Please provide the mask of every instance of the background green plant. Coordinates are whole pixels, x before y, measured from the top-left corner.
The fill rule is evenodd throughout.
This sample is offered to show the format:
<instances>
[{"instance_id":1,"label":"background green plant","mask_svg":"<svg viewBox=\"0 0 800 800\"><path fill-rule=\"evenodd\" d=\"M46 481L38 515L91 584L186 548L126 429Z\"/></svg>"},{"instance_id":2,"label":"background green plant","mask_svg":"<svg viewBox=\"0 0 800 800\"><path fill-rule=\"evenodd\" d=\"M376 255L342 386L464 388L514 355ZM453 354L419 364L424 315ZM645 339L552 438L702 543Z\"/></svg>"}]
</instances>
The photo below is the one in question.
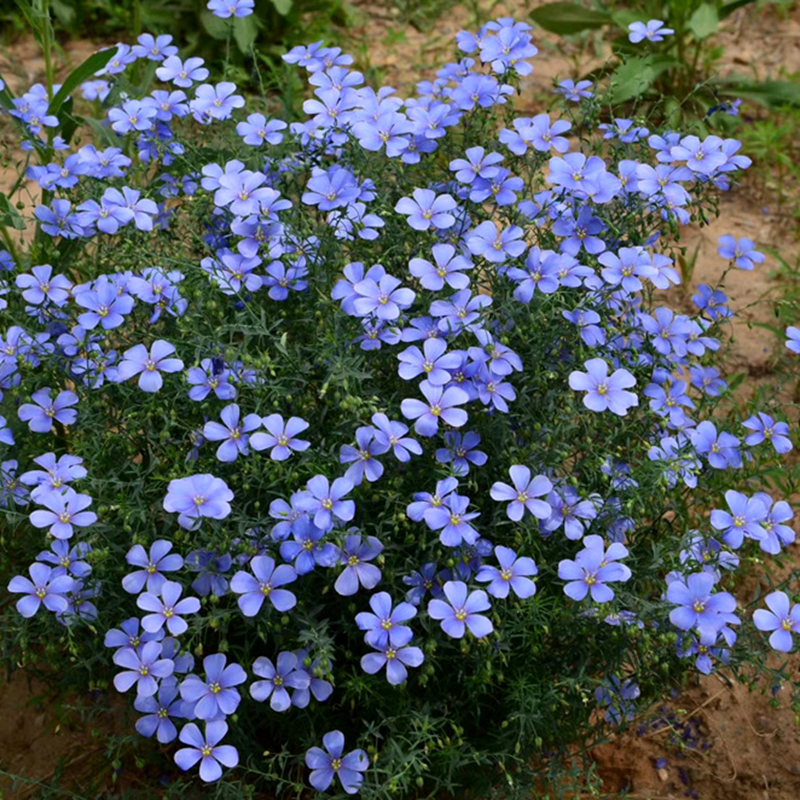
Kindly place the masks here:
<instances>
[{"instance_id":1,"label":"background green plant","mask_svg":"<svg viewBox=\"0 0 800 800\"><path fill-rule=\"evenodd\" d=\"M546 30L565 36L581 35L591 31L603 31L611 35L612 62L586 76L593 79L609 75L612 89L610 101L621 114L632 100L646 103L660 119L666 119L670 125L681 126L687 118L704 115L722 99L747 98L770 108L791 106L800 108L800 86L791 80L760 80L746 76L719 77L715 72L724 50L713 41L722 22L737 10L751 5L784 7L786 3L767 0L651 0L631 7L621 2L601 2L597 1L590 6L572 2L553 2L538 7L529 13L534 22ZM632 44L628 39L628 26L635 21L646 22L651 19L659 19L676 32L657 44L647 42Z\"/></svg>"}]
</instances>

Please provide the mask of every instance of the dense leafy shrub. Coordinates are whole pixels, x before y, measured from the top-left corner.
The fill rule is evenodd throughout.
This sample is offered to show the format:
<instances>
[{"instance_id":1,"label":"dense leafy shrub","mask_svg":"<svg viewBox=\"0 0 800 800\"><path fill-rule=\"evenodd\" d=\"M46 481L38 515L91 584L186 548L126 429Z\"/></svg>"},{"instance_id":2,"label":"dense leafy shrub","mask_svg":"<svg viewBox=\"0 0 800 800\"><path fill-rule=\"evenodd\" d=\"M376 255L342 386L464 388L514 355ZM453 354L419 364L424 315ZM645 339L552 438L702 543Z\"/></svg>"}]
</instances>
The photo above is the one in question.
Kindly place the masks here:
<instances>
[{"instance_id":1,"label":"dense leafy shrub","mask_svg":"<svg viewBox=\"0 0 800 800\"><path fill-rule=\"evenodd\" d=\"M693 315L672 313L658 293L681 281L674 265L679 227L714 212L717 196L748 163L735 141L609 123L598 129L599 88L568 89L563 119L514 117L513 96L535 53L527 26L503 19L457 39L463 56L407 98L366 87L347 54L318 44L293 50L284 58L311 74L305 121L268 120L229 83L210 83L203 64L155 52L157 86L126 84L72 147L63 102L79 78L2 99L21 135L27 173L44 192L30 220L4 202L2 385L3 559L13 600L3 612L5 656L19 665L48 665L73 680L128 693L137 713L137 731L166 745L184 771L200 763L200 778L225 785L328 788L377 797L469 789L521 796L560 778L564 758L663 696L685 674L752 665L763 646L729 590L738 567L762 552L777 554L794 539L788 504L759 492L756 476L792 443L783 424L759 415L740 425L713 415L729 388L713 364L729 310L720 288L700 286ZM732 268L749 269L761 258L749 242L729 238L719 249ZM790 646L795 617L776 595L780 650ZM13 226L32 232L23 245Z\"/></svg>"}]
</instances>

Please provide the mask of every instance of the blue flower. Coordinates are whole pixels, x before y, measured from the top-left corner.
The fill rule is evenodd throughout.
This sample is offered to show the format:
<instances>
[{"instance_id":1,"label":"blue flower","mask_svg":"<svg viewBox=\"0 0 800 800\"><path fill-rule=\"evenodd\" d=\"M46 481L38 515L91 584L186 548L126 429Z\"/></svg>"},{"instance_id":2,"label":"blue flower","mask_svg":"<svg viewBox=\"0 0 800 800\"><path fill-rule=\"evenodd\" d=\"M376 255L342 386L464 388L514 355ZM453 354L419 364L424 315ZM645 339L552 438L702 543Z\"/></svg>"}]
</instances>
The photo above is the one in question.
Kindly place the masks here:
<instances>
[{"instance_id":1,"label":"blue flower","mask_svg":"<svg viewBox=\"0 0 800 800\"><path fill-rule=\"evenodd\" d=\"M761 523L767 518L768 509L759 497L748 498L743 494L729 489L724 495L730 512L718 509L712 509L710 518L711 524L716 530L722 531L722 540L729 546L735 549L741 547L745 536L760 541L766 537L766 532Z\"/></svg>"},{"instance_id":2,"label":"blue flower","mask_svg":"<svg viewBox=\"0 0 800 800\"><path fill-rule=\"evenodd\" d=\"M454 246L447 244L437 244L432 247L433 263L425 259L419 258L412 258L409 262L409 270L412 275L419 279L422 286L431 291L440 291L446 283L450 288L457 290L466 289L469 285L470 281L468 276L463 274L463 270L473 269L473 265L471 261L462 255L457 255Z\"/></svg>"},{"instance_id":3,"label":"blue flower","mask_svg":"<svg viewBox=\"0 0 800 800\"><path fill-rule=\"evenodd\" d=\"M351 534L346 537L340 558L340 563L346 566L335 582L334 588L337 593L344 596L354 595L358 590L360 585L369 590L375 587L381 579L381 569L367 562L374 560L383 550L383 546L377 538L369 535L364 541L360 534Z\"/></svg>"},{"instance_id":4,"label":"blue flower","mask_svg":"<svg viewBox=\"0 0 800 800\"><path fill-rule=\"evenodd\" d=\"M763 262L765 257L763 253L755 250L755 245L750 239L746 238L735 239L732 235L727 234L719 237L719 243L718 252L720 256L732 262L737 267L744 270L753 270L755 265Z\"/></svg>"},{"instance_id":5,"label":"blue flower","mask_svg":"<svg viewBox=\"0 0 800 800\"><path fill-rule=\"evenodd\" d=\"M439 620L442 630L452 638L463 638L467 628L478 639L492 634L494 627L490 619L478 612L489 610L491 606L486 593L481 590L476 590L468 594L468 586L460 581L447 581L444 585L443 589L446 600L433 599L428 602L428 613L431 618Z\"/></svg>"},{"instance_id":6,"label":"blue flower","mask_svg":"<svg viewBox=\"0 0 800 800\"><path fill-rule=\"evenodd\" d=\"M297 604L297 597L290 591L280 587L296 581L297 574L292 566L284 564L275 567L275 561L269 556L259 555L252 558L249 565L253 575L245 571L237 571L231 581L230 587L233 592L240 595L238 605L245 616L252 617L258 614L265 600L268 599L275 609L282 612L289 610Z\"/></svg>"},{"instance_id":7,"label":"blue flower","mask_svg":"<svg viewBox=\"0 0 800 800\"><path fill-rule=\"evenodd\" d=\"M151 612L142 618L142 626L148 632L153 633L165 627L174 637L186 632L188 625L181 615L197 613L200 609L200 601L194 597L180 598L183 588L178 582L164 581L158 593L144 592L137 599L137 605L140 609Z\"/></svg>"},{"instance_id":8,"label":"blue flower","mask_svg":"<svg viewBox=\"0 0 800 800\"><path fill-rule=\"evenodd\" d=\"M706 457L710 466L716 469L739 468L742 464L742 459L738 448L740 444L738 438L723 431L718 434L716 428L712 422L703 420L690 435L692 443L698 453Z\"/></svg>"},{"instance_id":9,"label":"blue flower","mask_svg":"<svg viewBox=\"0 0 800 800\"><path fill-rule=\"evenodd\" d=\"M244 682L247 678L247 674L241 666L235 663L226 665L226 657L222 652L204 657L203 666L206 676L205 681L193 674L188 675L180 684L181 697L187 704L186 709L192 709L192 718L196 717L205 720L219 719L234 713L241 700L240 694L234 687Z\"/></svg>"},{"instance_id":10,"label":"blue flower","mask_svg":"<svg viewBox=\"0 0 800 800\"><path fill-rule=\"evenodd\" d=\"M156 393L162 386L164 382L160 372L171 373L182 371L185 365L181 359L169 357L175 353L175 347L164 340L158 340L153 343L149 352L144 345L140 344L128 349L124 354L117 368L117 381L124 382L133 376L139 375L138 385L141 390L150 393Z\"/></svg>"},{"instance_id":11,"label":"blue flower","mask_svg":"<svg viewBox=\"0 0 800 800\"><path fill-rule=\"evenodd\" d=\"M85 510L91 505L92 499L89 495L79 494L67 486L63 491L41 495L36 501L48 510L35 510L30 515L31 524L38 528L49 528L48 533L56 539L70 539L74 533L73 527L87 527L97 521L97 516L94 512Z\"/></svg>"},{"instance_id":12,"label":"blue flower","mask_svg":"<svg viewBox=\"0 0 800 800\"><path fill-rule=\"evenodd\" d=\"M420 383L420 388L428 403L419 400L406 398L401 403L401 412L405 418L415 420L415 430L420 436L429 437L434 436L438 430L440 420L453 427L461 427L467 422L468 418L467 412L457 407L470 401L468 395L461 389L454 386L447 388L431 384L427 379Z\"/></svg>"},{"instance_id":13,"label":"blue flower","mask_svg":"<svg viewBox=\"0 0 800 800\"><path fill-rule=\"evenodd\" d=\"M545 500L536 499L548 494L553 488L550 480L541 474L531 478L531 470L525 465L513 465L509 471L514 486L501 482L495 482L491 488L490 493L493 500L509 502L506 512L510 520L517 522L521 520L526 510L539 519L547 519L551 513L551 507Z\"/></svg>"},{"instance_id":14,"label":"blue flower","mask_svg":"<svg viewBox=\"0 0 800 800\"><path fill-rule=\"evenodd\" d=\"M312 747L306 752L305 761L307 767L312 770L309 779L312 786L319 791L326 791L331 785L336 775L347 794L357 793L363 780L363 774L369 766L369 760L366 753L359 748L344 755L344 736L339 730L326 733L323 737L324 750L318 747Z\"/></svg>"},{"instance_id":15,"label":"blue flower","mask_svg":"<svg viewBox=\"0 0 800 800\"><path fill-rule=\"evenodd\" d=\"M205 440L222 442L216 452L217 459L225 464L235 461L240 454L244 456L249 455L250 432L260 428L262 423L261 417L257 414L252 413L247 415L240 421L240 410L238 404L230 404L223 409L220 414L222 424L212 421L206 422L202 432Z\"/></svg>"},{"instance_id":16,"label":"blue flower","mask_svg":"<svg viewBox=\"0 0 800 800\"><path fill-rule=\"evenodd\" d=\"M614 542L606 549L602 537L595 535L590 535L583 538L584 548L576 556L575 561L566 559L559 562L558 577L569 582L564 587L565 594L575 600L582 601L589 593L595 603L604 603L613 600L615 593L606 583L625 581L631 578L631 571L627 566L616 562L628 555L628 549L618 542Z\"/></svg>"},{"instance_id":17,"label":"blue flower","mask_svg":"<svg viewBox=\"0 0 800 800\"><path fill-rule=\"evenodd\" d=\"M204 738L196 724L190 723L184 726L180 733L180 741L190 746L176 751L174 758L176 763L182 770L187 771L200 762L199 775L204 782L213 782L220 779L222 772L221 764L230 768L237 766L239 762L238 752L233 746L218 744L228 732L228 726L224 719L206 722L206 733Z\"/></svg>"},{"instance_id":18,"label":"blue flower","mask_svg":"<svg viewBox=\"0 0 800 800\"><path fill-rule=\"evenodd\" d=\"M200 525L203 517L220 520L228 516L231 510L230 501L235 497L224 481L209 474L200 474L170 481L167 494L162 504L166 511L179 514L178 524L188 530L196 530Z\"/></svg>"},{"instance_id":19,"label":"blue flower","mask_svg":"<svg viewBox=\"0 0 800 800\"><path fill-rule=\"evenodd\" d=\"M753 620L756 627L762 631L771 631L769 642L771 647L776 651L786 653L791 652L793 645L792 633L800 633L800 604L796 604L790 607L789 597L783 591L776 591L767 595L765 599L767 605L770 610L758 609L753 613Z\"/></svg>"},{"instance_id":20,"label":"blue flower","mask_svg":"<svg viewBox=\"0 0 800 800\"><path fill-rule=\"evenodd\" d=\"M29 566L30 580L22 576L14 576L8 584L8 591L26 595L17 601L16 606L18 612L24 617L29 618L36 614L42 604L49 610L59 614L66 611L68 607L67 593L74 590L76 583L72 577L64 574L58 575L52 568L37 562Z\"/></svg>"},{"instance_id":21,"label":"blue flower","mask_svg":"<svg viewBox=\"0 0 800 800\"><path fill-rule=\"evenodd\" d=\"M386 452L387 448L383 442L376 439L376 430L371 426L360 426L356 432L356 447L349 445L341 445L339 460L342 464L348 463L352 464L345 473L345 478L352 482L354 486L360 485L365 478L370 482L374 482L382 476L384 469L383 464L375 458Z\"/></svg>"},{"instance_id":22,"label":"blue flower","mask_svg":"<svg viewBox=\"0 0 800 800\"><path fill-rule=\"evenodd\" d=\"M783 454L790 451L793 446L789 434L788 424L784 422L775 422L773 418L761 411L756 415L752 416L741 424L753 432L745 438L745 443L751 447L768 440L779 454Z\"/></svg>"},{"instance_id":23,"label":"blue flower","mask_svg":"<svg viewBox=\"0 0 800 800\"><path fill-rule=\"evenodd\" d=\"M453 474L459 477L467 476L470 470L470 462L476 466L482 466L488 461L488 456L481 451L474 449L481 443L481 437L476 433L471 431L462 435L459 431L447 431L444 436L446 447L438 449L435 454L437 461L443 464L452 463Z\"/></svg>"},{"instance_id":24,"label":"blue flower","mask_svg":"<svg viewBox=\"0 0 800 800\"><path fill-rule=\"evenodd\" d=\"M287 711L293 703L286 688L297 690L308 690L311 681L309 673L301 668L296 653L285 651L278 655L276 667L269 658L261 657L257 658L253 665L253 673L264 680L253 682L250 687L250 694L257 702L264 702L270 697L270 707L277 712Z\"/></svg>"},{"instance_id":25,"label":"blue flower","mask_svg":"<svg viewBox=\"0 0 800 800\"><path fill-rule=\"evenodd\" d=\"M608 372L608 365L603 359L595 358L584 363L587 372L573 371L569 377L569 386L574 390L587 392L583 399L584 405L591 410L599 412L609 410L616 415L625 416L630 408L638 405L638 398L635 393L625 390L635 385L636 381L633 375L624 369L618 369L609 377Z\"/></svg>"},{"instance_id":26,"label":"blue flower","mask_svg":"<svg viewBox=\"0 0 800 800\"><path fill-rule=\"evenodd\" d=\"M725 617L736 609L736 600L732 595L726 592L711 593L716 579L708 571L690 574L686 579L678 578L669 583L667 591L667 600L677 606L670 613L670 620L678 629L686 631L696 627L700 633L704 630L718 631L727 623Z\"/></svg>"},{"instance_id":27,"label":"blue flower","mask_svg":"<svg viewBox=\"0 0 800 800\"><path fill-rule=\"evenodd\" d=\"M158 595L167 579L162 573L180 570L184 564L183 558L177 553L170 553L174 544L166 540L157 540L151 545L149 555L141 545L134 545L126 555L126 562L132 566L138 566L142 569L127 574L122 580L122 586L128 593L137 594L142 591L146 583L148 592Z\"/></svg>"},{"instance_id":28,"label":"blue flower","mask_svg":"<svg viewBox=\"0 0 800 800\"><path fill-rule=\"evenodd\" d=\"M587 80L576 82L570 79L566 79L558 83L556 93L563 94L567 100L574 102L579 102L583 99L589 99L595 95L591 90L593 85L591 81Z\"/></svg>"},{"instance_id":29,"label":"blue flower","mask_svg":"<svg viewBox=\"0 0 800 800\"><path fill-rule=\"evenodd\" d=\"M78 398L76 394L68 390L60 391L54 401L51 397L52 390L48 386L33 393L31 398L34 402L30 404L22 404L18 410L18 416L20 420L28 422L30 430L39 433L50 433L54 420L66 426L73 424L77 418L77 411L70 407L78 404Z\"/></svg>"},{"instance_id":30,"label":"blue flower","mask_svg":"<svg viewBox=\"0 0 800 800\"><path fill-rule=\"evenodd\" d=\"M361 662L362 669L369 674L374 674L386 666L388 684L397 685L404 683L408 676L407 667L418 667L424 662L424 655L421 649L415 646L406 646L411 638L411 629L405 628L406 634L398 635L396 643L386 643L382 645L375 645L370 643L378 652L366 654L362 657Z\"/></svg>"},{"instance_id":31,"label":"blue flower","mask_svg":"<svg viewBox=\"0 0 800 800\"><path fill-rule=\"evenodd\" d=\"M489 565L482 565L475 579L480 582L488 583L487 592L494 597L503 599L507 597L511 589L517 597L523 599L531 598L535 593L536 585L530 578L539 572L532 558L526 557L518 557L512 549L498 545L494 551L500 568Z\"/></svg>"},{"instance_id":32,"label":"blue flower","mask_svg":"<svg viewBox=\"0 0 800 800\"><path fill-rule=\"evenodd\" d=\"M202 361L200 367L191 367L187 372L187 379L192 388L189 392L189 399L198 402L204 400L212 390L219 400L230 400L236 396L236 388L229 382L230 370L222 364L216 364L215 360L206 358Z\"/></svg>"},{"instance_id":33,"label":"blue flower","mask_svg":"<svg viewBox=\"0 0 800 800\"><path fill-rule=\"evenodd\" d=\"M306 490L297 500L297 507L301 510L313 515L314 524L320 529L326 532L332 529L334 518L343 522L349 522L355 515L355 501L342 499L353 490L354 484L347 478L338 478L331 484L325 476L318 475L307 481Z\"/></svg>"},{"instance_id":34,"label":"blue flower","mask_svg":"<svg viewBox=\"0 0 800 800\"><path fill-rule=\"evenodd\" d=\"M127 692L132 686L136 685L138 695L142 697L149 697L156 694L158 687L157 681L168 677L174 673L174 662L170 659L162 657L162 646L160 642L154 641L148 641L137 647L122 647L114 652L113 660L117 666L123 667L123 671L116 674L114 678L114 686L120 692Z\"/></svg>"},{"instance_id":35,"label":"blue flower","mask_svg":"<svg viewBox=\"0 0 800 800\"><path fill-rule=\"evenodd\" d=\"M479 537L477 530L469 523L479 516L479 512L466 513L470 498L453 493L448 496L446 502L439 506L428 510L424 516L425 521L431 529L440 531L440 541L447 547L458 547L464 542L472 545Z\"/></svg>"},{"instance_id":36,"label":"blue flower","mask_svg":"<svg viewBox=\"0 0 800 800\"><path fill-rule=\"evenodd\" d=\"M314 526L312 522L306 515L292 522L291 530L294 541L287 540L281 543L280 550L281 557L288 562L293 560L295 570L299 576L309 573L318 565L329 568L338 562L340 554L339 550L333 543L321 541L324 536L324 532Z\"/></svg>"},{"instance_id":37,"label":"blue flower","mask_svg":"<svg viewBox=\"0 0 800 800\"><path fill-rule=\"evenodd\" d=\"M178 732L171 718L186 718L183 711L184 703L178 696L178 686L174 679L165 679L161 684L156 695L147 697L137 696L134 702L135 709L146 715L136 720L135 727L140 736L151 737L155 734L158 741L162 744L170 743L178 736Z\"/></svg>"},{"instance_id":38,"label":"blue flower","mask_svg":"<svg viewBox=\"0 0 800 800\"><path fill-rule=\"evenodd\" d=\"M255 4L255 0L209 0L206 7L217 17L225 19L233 17L242 18L250 15L254 12Z\"/></svg>"}]
</instances>

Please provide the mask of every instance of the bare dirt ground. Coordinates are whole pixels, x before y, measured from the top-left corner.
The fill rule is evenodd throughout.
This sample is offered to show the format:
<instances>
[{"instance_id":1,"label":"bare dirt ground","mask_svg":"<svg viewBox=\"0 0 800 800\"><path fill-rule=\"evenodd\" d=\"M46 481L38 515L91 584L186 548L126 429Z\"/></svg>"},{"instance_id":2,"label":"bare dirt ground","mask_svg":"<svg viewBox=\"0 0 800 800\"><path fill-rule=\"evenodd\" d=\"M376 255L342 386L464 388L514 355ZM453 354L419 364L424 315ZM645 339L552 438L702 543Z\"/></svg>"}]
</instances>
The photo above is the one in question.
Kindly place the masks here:
<instances>
[{"instance_id":1,"label":"bare dirt ground","mask_svg":"<svg viewBox=\"0 0 800 800\"><path fill-rule=\"evenodd\" d=\"M645 719L617 740L596 749L594 756L608 792L626 791L631 800L675 800L688 797L704 800L798 800L800 796L800 728L788 704L788 688L776 693L782 708L770 708L770 687L730 686L711 675L663 706L658 727ZM77 779L104 768L111 788L111 772L97 733L114 720L81 722L82 715L46 698L46 686L32 685L18 672L10 682L0 682L0 771L28 775L34 782L14 787L0 772L0 799L33 797L64 768ZM540 2L478 3L479 20L472 4L456 3L424 32L399 22L392 3L356 2L364 24L342 36L352 42L361 68L385 78L402 95L453 55L453 36L461 28L475 29L479 22L502 15L523 18L524 12ZM721 220L688 232L684 242L699 255L683 302L701 282L716 285L726 265L716 253L718 236L726 233L749 237L762 246L776 246L790 258L800 250L784 219L774 213L775 198L745 177L744 183L723 197ZM800 72L800 6L781 18L766 8L743 9L731 15L717 41L726 47L720 71L771 77ZM775 379L770 366L776 342L771 333L751 323L774 321L770 300L777 288L771 276L774 265L770 259L755 271L729 274L725 287L734 307L743 310L734 323L735 341L728 356L728 372L746 372L757 385L770 387ZM552 88L554 78L575 77L603 59L594 50L560 42L556 37L538 30L534 40L539 49L533 75L526 79L520 109L531 114L543 110L542 96ZM14 87L40 79L43 66L32 41L21 41L10 53L0 54L0 69ZM77 64L98 46L79 40L65 45L65 59ZM0 189L8 189L9 172L0 171ZM792 666L796 677L800 662L795 655ZM790 552L793 562L798 558L796 545Z\"/></svg>"}]
</instances>

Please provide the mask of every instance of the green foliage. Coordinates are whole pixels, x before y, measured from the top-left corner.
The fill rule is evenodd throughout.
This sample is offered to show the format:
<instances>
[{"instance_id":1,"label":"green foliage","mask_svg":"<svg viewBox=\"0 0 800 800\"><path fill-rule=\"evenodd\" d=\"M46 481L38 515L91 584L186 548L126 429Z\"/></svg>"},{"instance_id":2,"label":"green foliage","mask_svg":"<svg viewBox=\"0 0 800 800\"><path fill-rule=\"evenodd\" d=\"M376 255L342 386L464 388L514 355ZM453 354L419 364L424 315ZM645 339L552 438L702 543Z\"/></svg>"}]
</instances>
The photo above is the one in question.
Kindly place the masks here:
<instances>
[{"instance_id":1,"label":"green foliage","mask_svg":"<svg viewBox=\"0 0 800 800\"><path fill-rule=\"evenodd\" d=\"M720 23L735 11L761 0L651 0L634 9L611 2L587 7L578 3L554 2L537 7L529 15L533 21L546 30L563 35L572 35L607 28L613 37L612 85L616 87L611 97L612 103L622 105L634 99L645 100L657 117L666 118L676 126L692 115L703 115L711 108L719 105L717 97L749 99L772 109L789 105L800 109L800 87L795 82L780 80L760 81L739 76L720 78L716 75L716 67L722 51L712 46L711 41L719 29ZM631 44L628 40L628 26L633 22L646 22L651 19L661 19L674 33L658 43ZM666 98L686 98L680 110ZM641 57L642 48L647 48L648 55Z\"/></svg>"}]
</instances>

